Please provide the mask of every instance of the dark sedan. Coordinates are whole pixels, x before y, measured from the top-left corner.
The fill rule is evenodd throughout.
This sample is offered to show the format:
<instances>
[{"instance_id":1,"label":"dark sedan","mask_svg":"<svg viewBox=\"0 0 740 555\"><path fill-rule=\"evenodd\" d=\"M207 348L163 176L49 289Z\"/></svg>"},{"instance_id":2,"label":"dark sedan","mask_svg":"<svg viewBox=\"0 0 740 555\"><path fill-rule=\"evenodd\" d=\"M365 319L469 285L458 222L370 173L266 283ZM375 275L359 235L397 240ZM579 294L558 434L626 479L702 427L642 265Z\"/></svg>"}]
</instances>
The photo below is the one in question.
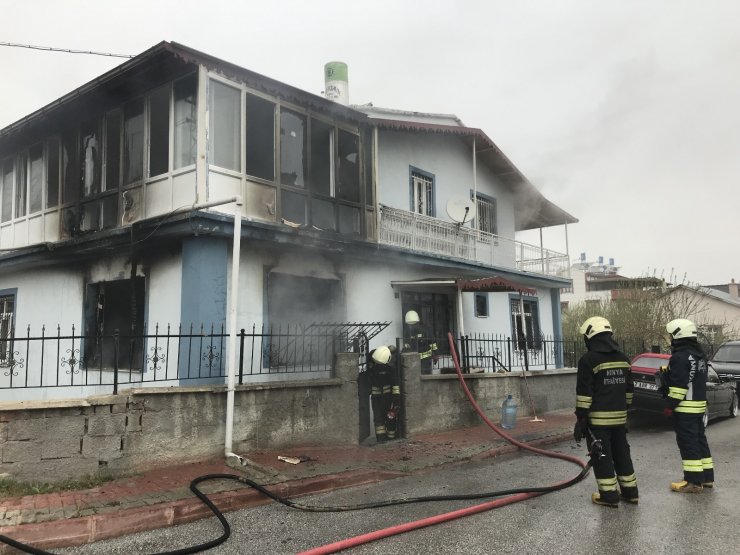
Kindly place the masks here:
<instances>
[{"instance_id":1,"label":"dark sedan","mask_svg":"<svg viewBox=\"0 0 740 555\"><path fill-rule=\"evenodd\" d=\"M634 390L632 409L661 412L665 406L665 401L657 390L655 376L661 366L667 365L670 358L670 354L644 353L635 357L632 361L632 375ZM710 420L720 417L736 417L738 413L738 399L735 389L734 383L722 380L713 369L709 366L707 380L707 411L704 417L705 427Z\"/></svg>"}]
</instances>

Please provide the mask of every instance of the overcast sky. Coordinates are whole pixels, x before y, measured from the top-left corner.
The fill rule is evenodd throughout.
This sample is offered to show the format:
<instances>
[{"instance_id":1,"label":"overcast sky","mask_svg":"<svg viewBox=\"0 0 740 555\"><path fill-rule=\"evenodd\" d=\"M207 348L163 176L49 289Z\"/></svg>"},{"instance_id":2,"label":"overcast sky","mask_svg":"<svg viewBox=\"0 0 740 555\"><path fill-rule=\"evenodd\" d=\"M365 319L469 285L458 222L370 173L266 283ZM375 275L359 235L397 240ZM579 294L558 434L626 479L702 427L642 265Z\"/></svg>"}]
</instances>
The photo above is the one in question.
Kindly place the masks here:
<instances>
[{"instance_id":1,"label":"overcast sky","mask_svg":"<svg viewBox=\"0 0 740 555\"><path fill-rule=\"evenodd\" d=\"M163 40L175 41L305 90L321 94L324 62L340 59L349 65L349 102L425 112L454 113L469 127L481 128L548 198L581 221L568 227L570 258L585 252L589 260L614 258L624 275L661 275L679 282L718 284L740 279L740 21L740 4L737 0L596 2L592 0L534 1L465 0L389 1L240 0L178 1L1 0L0 41L135 55ZM122 63L121 59L0 47L3 76L0 92L0 129ZM564 228L545 229L544 246L565 252ZM518 238L538 244L540 234L528 232Z\"/></svg>"}]
</instances>

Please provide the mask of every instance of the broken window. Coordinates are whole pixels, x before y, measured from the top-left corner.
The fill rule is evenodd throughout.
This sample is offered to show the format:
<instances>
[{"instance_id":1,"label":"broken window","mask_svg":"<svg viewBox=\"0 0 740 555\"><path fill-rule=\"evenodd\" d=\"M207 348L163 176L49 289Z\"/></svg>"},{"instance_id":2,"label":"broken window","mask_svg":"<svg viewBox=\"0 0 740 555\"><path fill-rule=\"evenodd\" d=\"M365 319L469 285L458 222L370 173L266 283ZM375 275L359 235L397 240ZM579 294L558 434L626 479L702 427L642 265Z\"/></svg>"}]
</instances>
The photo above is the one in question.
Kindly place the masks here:
<instances>
[{"instance_id":1,"label":"broken window","mask_svg":"<svg viewBox=\"0 0 740 555\"><path fill-rule=\"evenodd\" d=\"M536 300L525 300L521 301L515 298L511 298L510 303L511 311L512 333L514 337L514 342L517 350L524 350L525 346L525 338L524 334L526 331L526 348L532 350L536 350L541 348L541 336L538 309L538 304ZM521 307L522 303L524 310L524 318L522 322Z\"/></svg>"},{"instance_id":2,"label":"broken window","mask_svg":"<svg viewBox=\"0 0 740 555\"><path fill-rule=\"evenodd\" d=\"M3 223L12 220L13 216L14 169L13 159L8 159L3 163L2 170L2 191L1 200L2 206L0 210L0 219Z\"/></svg>"},{"instance_id":3,"label":"broken window","mask_svg":"<svg viewBox=\"0 0 740 555\"><path fill-rule=\"evenodd\" d=\"M62 158L63 192L62 194L64 203L76 202L79 198L79 187L80 183L79 178L77 135L76 131L71 131L67 130L62 137Z\"/></svg>"},{"instance_id":4,"label":"broken window","mask_svg":"<svg viewBox=\"0 0 740 555\"><path fill-rule=\"evenodd\" d=\"M336 231L335 205L332 201L316 198L312 198L311 203L312 225L316 228L323 231Z\"/></svg>"},{"instance_id":5,"label":"broken window","mask_svg":"<svg viewBox=\"0 0 740 555\"><path fill-rule=\"evenodd\" d=\"M360 202L360 175L359 152L359 136L340 129L338 132L338 150L336 196L339 199L354 202Z\"/></svg>"},{"instance_id":6,"label":"broken window","mask_svg":"<svg viewBox=\"0 0 740 555\"><path fill-rule=\"evenodd\" d=\"M118 189L120 184L121 134L121 112L117 110L106 115L106 152L105 179L104 190L108 191Z\"/></svg>"},{"instance_id":7,"label":"broken window","mask_svg":"<svg viewBox=\"0 0 740 555\"><path fill-rule=\"evenodd\" d=\"M59 200L60 170L60 146L59 139L55 137L49 140L47 148L46 173L46 208L57 207Z\"/></svg>"},{"instance_id":8,"label":"broken window","mask_svg":"<svg viewBox=\"0 0 740 555\"><path fill-rule=\"evenodd\" d=\"M80 137L80 149L82 176L82 188L83 196L86 197L96 194L100 191L100 187L102 172L102 143L100 133L100 125L98 120L93 120L83 124L81 128Z\"/></svg>"},{"instance_id":9,"label":"broken window","mask_svg":"<svg viewBox=\"0 0 740 555\"><path fill-rule=\"evenodd\" d=\"M19 161L17 167L15 192L16 196L15 215L16 218L21 217L26 215L26 193L27 189L28 161L28 154L25 153L19 156Z\"/></svg>"},{"instance_id":10,"label":"broken window","mask_svg":"<svg viewBox=\"0 0 740 555\"><path fill-rule=\"evenodd\" d=\"M211 79L210 86L210 95L209 112L210 118L209 127L210 163L216 166L236 171L240 171L240 144L241 120L240 113L241 91Z\"/></svg>"},{"instance_id":11,"label":"broken window","mask_svg":"<svg viewBox=\"0 0 740 555\"><path fill-rule=\"evenodd\" d=\"M307 220L306 215L306 200L305 195L286 190L283 190L281 197L281 208L282 218L292 223L299 224L305 224Z\"/></svg>"},{"instance_id":12,"label":"broken window","mask_svg":"<svg viewBox=\"0 0 740 555\"><path fill-rule=\"evenodd\" d=\"M129 103L124 106L123 158L123 183L126 185L138 182L143 179L144 155L144 103L143 99L138 99Z\"/></svg>"},{"instance_id":13,"label":"broken window","mask_svg":"<svg viewBox=\"0 0 740 555\"><path fill-rule=\"evenodd\" d=\"M306 116L282 109L280 116L280 162L281 184L297 187L305 188L306 164Z\"/></svg>"},{"instance_id":14,"label":"broken window","mask_svg":"<svg viewBox=\"0 0 740 555\"><path fill-rule=\"evenodd\" d=\"M85 303L85 362L87 368L112 369L116 361L115 354L116 349L115 332L119 333L117 365L119 369L142 370L145 281L141 276L132 280L128 279L87 284Z\"/></svg>"},{"instance_id":15,"label":"broken window","mask_svg":"<svg viewBox=\"0 0 740 555\"><path fill-rule=\"evenodd\" d=\"M352 235L359 236L361 232L361 213L359 208L345 205L338 205L339 215L339 233L346 235Z\"/></svg>"},{"instance_id":16,"label":"broken window","mask_svg":"<svg viewBox=\"0 0 740 555\"><path fill-rule=\"evenodd\" d=\"M310 151L311 149L310 162L310 188L312 192L328 196L334 196L333 168L334 144L334 127L328 123L312 118L310 134L311 138Z\"/></svg>"},{"instance_id":17,"label":"broken window","mask_svg":"<svg viewBox=\"0 0 740 555\"><path fill-rule=\"evenodd\" d=\"M164 87L152 93L149 97L149 176L151 177L163 174L169 172L169 127L170 105L170 87Z\"/></svg>"},{"instance_id":18,"label":"broken window","mask_svg":"<svg viewBox=\"0 0 740 555\"><path fill-rule=\"evenodd\" d=\"M12 340L14 333L14 323L15 294L2 294L0 297L0 366L10 364L13 358L13 349Z\"/></svg>"},{"instance_id":19,"label":"broken window","mask_svg":"<svg viewBox=\"0 0 740 555\"><path fill-rule=\"evenodd\" d=\"M174 82L174 95L174 170L195 164L197 147L197 74L193 74Z\"/></svg>"},{"instance_id":20,"label":"broken window","mask_svg":"<svg viewBox=\"0 0 740 555\"><path fill-rule=\"evenodd\" d=\"M269 101L257 96L246 93L246 138L245 142L246 158L246 174L252 176L271 181L275 179L275 139L275 103Z\"/></svg>"}]
</instances>

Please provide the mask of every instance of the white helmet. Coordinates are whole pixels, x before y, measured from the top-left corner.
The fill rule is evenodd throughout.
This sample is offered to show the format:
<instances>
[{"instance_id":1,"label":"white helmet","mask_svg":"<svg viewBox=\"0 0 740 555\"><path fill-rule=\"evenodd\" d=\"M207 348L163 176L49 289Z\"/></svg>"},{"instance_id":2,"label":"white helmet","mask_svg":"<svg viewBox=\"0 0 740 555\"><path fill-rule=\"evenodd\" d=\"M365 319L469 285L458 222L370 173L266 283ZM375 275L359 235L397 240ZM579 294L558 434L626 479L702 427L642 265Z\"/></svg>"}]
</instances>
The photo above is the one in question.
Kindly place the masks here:
<instances>
[{"instance_id":1,"label":"white helmet","mask_svg":"<svg viewBox=\"0 0 740 555\"><path fill-rule=\"evenodd\" d=\"M417 312L413 310L409 310L405 315L405 323L409 325L411 325L418 324L420 320L419 316Z\"/></svg>"},{"instance_id":2,"label":"white helmet","mask_svg":"<svg viewBox=\"0 0 740 555\"><path fill-rule=\"evenodd\" d=\"M691 338L697 338L698 336L696 325L691 321L687 319L675 319L666 324L666 331L670 334L672 339Z\"/></svg>"},{"instance_id":3,"label":"white helmet","mask_svg":"<svg viewBox=\"0 0 740 555\"><path fill-rule=\"evenodd\" d=\"M386 346L380 346L373 351L372 356L373 361L379 364L388 364L391 358L391 353L390 349Z\"/></svg>"},{"instance_id":4,"label":"white helmet","mask_svg":"<svg viewBox=\"0 0 740 555\"><path fill-rule=\"evenodd\" d=\"M596 316L588 319L583 323L579 329L579 333L583 335L588 339L590 339L596 335L606 332L612 332L611 326L608 320L602 317Z\"/></svg>"}]
</instances>

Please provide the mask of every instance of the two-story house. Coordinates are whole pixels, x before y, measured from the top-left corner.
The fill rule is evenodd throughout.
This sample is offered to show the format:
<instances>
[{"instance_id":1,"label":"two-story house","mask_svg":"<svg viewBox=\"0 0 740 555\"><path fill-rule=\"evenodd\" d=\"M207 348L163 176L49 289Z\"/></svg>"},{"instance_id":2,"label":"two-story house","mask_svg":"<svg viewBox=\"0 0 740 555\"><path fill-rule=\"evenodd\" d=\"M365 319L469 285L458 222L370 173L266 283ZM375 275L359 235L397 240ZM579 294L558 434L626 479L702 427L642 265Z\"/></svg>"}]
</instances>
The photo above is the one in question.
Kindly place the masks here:
<instances>
[{"instance_id":1,"label":"two-story house","mask_svg":"<svg viewBox=\"0 0 740 555\"><path fill-rule=\"evenodd\" d=\"M515 241L516 231L573 223L577 220L542 196L481 129L467 127L452 116L345 106L175 43L163 42L0 131L0 306L3 310L0 365L10 370L0 378L39 388L60 383L71 373L92 385L113 362L142 376L162 368L163 339L111 344L112 330L131 337L158 334L180 345L166 353L179 381L191 378L192 365L203 363L203 344L194 349L192 339L226 323L231 291L238 287L237 326L248 329L304 328L312 323L390 322L374 341L390 342L403 335L403 315L409 308L419 311L424 335L442 339L448 331L515 335L523 324L529 337L560 334L560 289L566 284L567 255ZM225 342L207 345L208 362L225 359ZM238 260L232 261L235 211L241 222ZM47 339L42 344L18 341L25 337ZM42 374L30 376L41 360Z\"/></svg>"}]
</instances>

